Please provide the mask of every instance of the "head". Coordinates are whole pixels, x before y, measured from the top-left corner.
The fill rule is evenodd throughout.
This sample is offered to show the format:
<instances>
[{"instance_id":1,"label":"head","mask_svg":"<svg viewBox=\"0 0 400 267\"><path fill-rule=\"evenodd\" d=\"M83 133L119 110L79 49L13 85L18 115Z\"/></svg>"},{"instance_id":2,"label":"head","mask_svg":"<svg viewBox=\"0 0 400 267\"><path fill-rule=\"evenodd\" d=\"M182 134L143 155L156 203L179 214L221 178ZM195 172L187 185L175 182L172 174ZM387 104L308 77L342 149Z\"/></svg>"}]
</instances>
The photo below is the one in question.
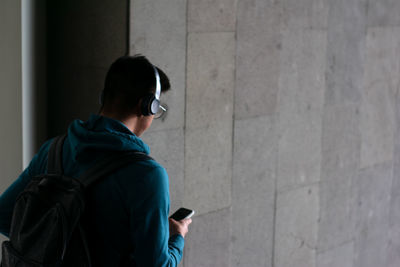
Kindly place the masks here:
<instances>
[{"instance_id":1,"label":"head","mask_svg":"<svg viewBox=\"0 0 400 267\"><path fill-rule=\"evenodd\" d=\"M155 94L156 88L156 77L154 67L147 58L141 55L124 56L117 59L110 67L106 76L104 88L102 95L102 104L100 112L103 114L112 114L113 117L123 121L129 118L136 117L146 130L150 125L154 116L145 112L143 106L147 99ZM155 66L160 78L161 92L167 92L170 88L170 83L168 78L164 72Z\"/></svg>"}]
</instances>

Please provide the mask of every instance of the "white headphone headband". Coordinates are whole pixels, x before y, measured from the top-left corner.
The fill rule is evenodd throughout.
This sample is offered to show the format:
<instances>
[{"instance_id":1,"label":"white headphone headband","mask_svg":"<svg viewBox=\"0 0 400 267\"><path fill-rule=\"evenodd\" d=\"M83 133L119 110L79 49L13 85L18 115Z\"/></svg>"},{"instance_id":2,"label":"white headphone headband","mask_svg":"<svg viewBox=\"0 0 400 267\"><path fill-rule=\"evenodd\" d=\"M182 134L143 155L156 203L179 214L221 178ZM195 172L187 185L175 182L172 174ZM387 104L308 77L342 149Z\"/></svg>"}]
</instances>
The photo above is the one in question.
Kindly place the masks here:
<instances>
[{"instance_id":1,"label":"white headphone headband","mask_svg":"<svg viewBox=\"0 0 400 267\"><path fill-rule=\"evenodd\" d=\"M156 82L156 87L155 98L158 100L160 100L161 88L160 78L157 68L153 65L154 70L155 74Z\"/></svg>"}]
</instances>

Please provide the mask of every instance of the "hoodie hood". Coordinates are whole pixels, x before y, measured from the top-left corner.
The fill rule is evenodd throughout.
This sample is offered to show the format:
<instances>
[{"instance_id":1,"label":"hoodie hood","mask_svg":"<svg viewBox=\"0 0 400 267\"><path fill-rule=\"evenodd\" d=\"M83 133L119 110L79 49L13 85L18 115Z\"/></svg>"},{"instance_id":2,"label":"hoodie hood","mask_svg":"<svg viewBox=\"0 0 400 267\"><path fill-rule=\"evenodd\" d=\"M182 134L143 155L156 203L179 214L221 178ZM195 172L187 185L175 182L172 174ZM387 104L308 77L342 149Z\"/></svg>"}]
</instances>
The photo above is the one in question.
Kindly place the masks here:
<instances>
[{"instance_id":1,"label":"hoodie hood","mask_svg":"<svg viewBox=\"0 0 400 267\"><path fill-rule=\"evenodd\" d=\"M76 120L72 122L68 130L68 138L73 160L79 162L83 162L92 159L94 155L98 155L98 153L103 153L119 151L137 151L149 154L150 150L148 145L144 143L141 139L132 132L120 121L110 118L98 115L92 114L86 122L80 120Z\"/></svg>"}]
</instances>

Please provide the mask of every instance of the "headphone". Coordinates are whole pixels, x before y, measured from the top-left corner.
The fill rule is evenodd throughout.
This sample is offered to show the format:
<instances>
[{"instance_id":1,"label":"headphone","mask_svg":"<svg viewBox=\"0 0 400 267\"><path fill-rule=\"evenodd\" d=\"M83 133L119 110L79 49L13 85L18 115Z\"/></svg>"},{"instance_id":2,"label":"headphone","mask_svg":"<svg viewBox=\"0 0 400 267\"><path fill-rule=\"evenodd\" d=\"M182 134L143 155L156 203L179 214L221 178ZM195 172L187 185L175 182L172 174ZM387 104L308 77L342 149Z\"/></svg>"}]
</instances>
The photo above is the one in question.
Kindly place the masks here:
<instances>
[{"instance_id":1,"label":"headphone","mask_svg":"<svg viewBox=\"0 0 400 267\"><path fill-rule=\"evenodd\" d=\"M150 93L143 97L142 99L142 103L141 107L142 115L147 116L154 115L159 111L160 105L160 100L161 88L160 77L157 69L153 64L154 74L155 72L156 86L156 90L155 94Z\"/></svg>"},{"instance_id":2,"label":"headphone","mask_svg":"<svg viewBox=\"0 0 400 267\"><path fill-rule=\"evenodd\" d=\"M152 66L154 70L156 82L156 90L155 94L151 93L150 93L146 95L142 98L141 109L142 115L147 116L154 115L159 111L160 105L160 100L161 88L160 77L159 73L157 69L153 64ZM104 90L102 90L99 101L101 106L103 106L104 102Z\"/></svg>"}]
</instances>

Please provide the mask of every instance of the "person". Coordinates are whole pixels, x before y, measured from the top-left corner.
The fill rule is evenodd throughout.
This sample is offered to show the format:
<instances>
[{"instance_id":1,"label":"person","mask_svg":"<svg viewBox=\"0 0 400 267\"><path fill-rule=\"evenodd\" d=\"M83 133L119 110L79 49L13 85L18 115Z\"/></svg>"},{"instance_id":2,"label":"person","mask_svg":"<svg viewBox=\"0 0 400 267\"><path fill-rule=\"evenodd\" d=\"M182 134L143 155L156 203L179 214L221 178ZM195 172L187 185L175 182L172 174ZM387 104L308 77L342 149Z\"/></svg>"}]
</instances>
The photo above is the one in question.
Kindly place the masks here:
<instances>
[{"instance_id":1,"label":"person","mask_svg":"<svg viewBox=\"0 0 400 267\"><path fill-rule=\"evenodd\" d=\"M182 259L184 242L191 219L176 221L168 218L170 205L169 192L169 179L166 171L156 160L146 160L132 163L118 170L114 173L89 187L86 192L85 227L93 266L99 267L104 266L177 266ZM102 105L98 114L92 114L87 121L75 120L69 126L63 148L63 162L65 176L77 177L100 159L115 151L137 151L149 154L149 148L140 137L151 125L155 114L149 114L143 103L156 94L157 77L163 93L170 89L169 79L162 70L152 65L147 58L141 55L119 57L112 65L107 72L102 98ZM25 187L33 176L46 172L48 152L52 139L44 143L29 165L18 178L0 197L0 232L5 235L9 235L13 207L18 195Z\"/></svg>"}]
</instances>

